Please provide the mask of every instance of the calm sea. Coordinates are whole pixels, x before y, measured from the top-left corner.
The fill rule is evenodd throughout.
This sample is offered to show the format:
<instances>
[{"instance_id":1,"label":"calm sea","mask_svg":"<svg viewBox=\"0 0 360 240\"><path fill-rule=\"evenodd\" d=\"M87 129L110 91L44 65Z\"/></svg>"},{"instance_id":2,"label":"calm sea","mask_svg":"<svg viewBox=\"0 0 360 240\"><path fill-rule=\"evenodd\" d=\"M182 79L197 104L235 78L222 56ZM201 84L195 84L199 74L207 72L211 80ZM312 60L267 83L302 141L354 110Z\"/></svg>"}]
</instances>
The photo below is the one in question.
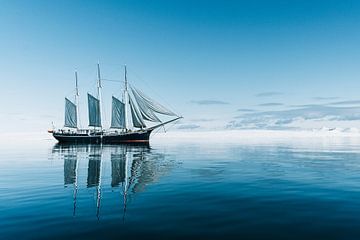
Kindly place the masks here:
<instances>
[{"instance_id":1,"label":"calm sea","mask_svg":"<svg viewBox=\"0 0 360 240\"><path fill-rule=\"evenodd\" d=\"M58 145L51 141L21 144L6 144L0 146L0 239L233 239L360 239L360 140L344 138L328 139L311 139L258 142L227 143L179 142L150 144L150 146L68 145Z\"/></svg>"}]
</instances>

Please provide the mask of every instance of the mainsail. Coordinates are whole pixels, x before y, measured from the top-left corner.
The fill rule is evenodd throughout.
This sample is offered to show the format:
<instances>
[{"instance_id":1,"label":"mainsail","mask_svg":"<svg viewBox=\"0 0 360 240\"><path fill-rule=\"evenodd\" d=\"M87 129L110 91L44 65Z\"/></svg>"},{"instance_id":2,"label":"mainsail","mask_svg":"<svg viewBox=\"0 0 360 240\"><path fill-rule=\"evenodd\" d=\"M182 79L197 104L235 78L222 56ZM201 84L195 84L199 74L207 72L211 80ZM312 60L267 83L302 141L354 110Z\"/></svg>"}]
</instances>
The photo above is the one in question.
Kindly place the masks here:
<instances>
[{"instance_id":1,"label":"mainsail","mask_svg":"<svg viewBox=\"0 0 360 240\"><path fill-rule=\"evenodd\" d=\"M88 93L88 104L89 122L89 126L97 127L101 127L101 122L100 101L96 98L92 96L92 95Z\"/></svg>"},{"instance_id":2,"label":"mainsail","mask_svg":"<svg viewBox=\"0 0 360 240\"><path fill-rule=\"evenodd\" d=\"M111 128L125 128L125 106L123 102L114 97L112 97L112 113L111 124Z\"/></svg>"},{"instance_id":3,"label":"mainsail","mask_svg":"<svg viewBox=\"0 0 360 240\"><path fill-rule=\"evenodd\" d=\"M77 128L77 114L76 105L72 102L69 99L65 98L65 122L64 126L66 127L73 128Z\"/></svg>"}]
</instances>

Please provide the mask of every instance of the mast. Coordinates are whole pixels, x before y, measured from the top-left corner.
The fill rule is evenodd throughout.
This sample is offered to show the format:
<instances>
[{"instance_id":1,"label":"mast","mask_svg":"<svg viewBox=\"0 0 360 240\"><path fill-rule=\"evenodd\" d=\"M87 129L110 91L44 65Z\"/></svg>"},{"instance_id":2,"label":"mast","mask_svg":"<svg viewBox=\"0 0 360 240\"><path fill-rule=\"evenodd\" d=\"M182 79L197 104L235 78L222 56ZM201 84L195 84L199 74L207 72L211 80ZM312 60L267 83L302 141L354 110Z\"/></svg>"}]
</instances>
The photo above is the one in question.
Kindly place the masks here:
<instances>
[{"instance_id":1,"label":"mast","mask_svg":"<svg viewBox=\"0 0 360 240\"><path fill-rule=\"evenodd\" d=\"M76 108L77 118L77 128L81 128L80 122L79 111L79 95L78 82L78 78L77 71L75 71L75 99Z\"/></svg>"},{"instance_id":2,"label":"mast","mask_svg":"<svg viewBox=\"0 0 360 240\"><path fill-rule=\"evenodd\" d=\"M127 69L125 64L125 91L127 91Z\"/></svg>"},{"instance_id":3,"label":"mast","mask_svg":"<svg viewBox=\"0 0 360 240\"><path fill-rule=\"evenodd\" d=\"M125 64L124 68L124 72L125 70L124 75L125 80L124 93L124 97L123 101L125 105L125 129L126 131L129 129L128 116L127 118L128 114L128 100L129 102L128 95L128 89L126 88L128 88L127 84L128 86L127 77L127 69Z\"/></svg>"},{"instance_id":4,"label":"mast","mask_svg":"<svg viewBox=\"0 0 360 240\"><path fill-rule=\"evenodd\" d=\"M101 121L103 121L102 114L102 97L101 93L102 88L101 79L100 69L100 65L98 62L97 67L97 72L98 78L97 87L97 91L100 108L100 117ZM102 123L101 125L101 131L102 129Z\"/></svg>"}]
</instances>

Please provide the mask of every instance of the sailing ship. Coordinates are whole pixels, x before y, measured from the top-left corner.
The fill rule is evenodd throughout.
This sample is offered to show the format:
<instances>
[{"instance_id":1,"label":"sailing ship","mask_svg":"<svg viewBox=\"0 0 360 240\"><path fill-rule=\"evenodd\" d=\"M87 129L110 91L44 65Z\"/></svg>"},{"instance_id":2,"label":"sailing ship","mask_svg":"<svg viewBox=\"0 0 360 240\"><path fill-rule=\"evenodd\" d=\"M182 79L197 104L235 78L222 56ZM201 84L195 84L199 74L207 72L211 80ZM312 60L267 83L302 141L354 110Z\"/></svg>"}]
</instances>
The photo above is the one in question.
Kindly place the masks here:
<instances>
[{"instance_id":1,"label":"sailing ship","mask_svg":"<svg viewBox=\"0 0 360 240\"><path fill-rule=\"evenodd\" d=\"M127 76L127 70L125 65L125 78L123 96L121 100L112 95L111 125L109 129L103 128L102 117L102 79L100 73L100 66L98 63L97 68L97 95L96 97L89 93L87 94L88 104L88 111L89 129L83 129L79 128L79 96L77 72L75 72L75 102L65 98L65 121L64 128L55 130L48 131L53 134L53 137L61 143L93 143L98 144L102 143L109 144L132 143L145 143L149 142L150 134L155 130L165 125L183 118L146 95L140 90L128 83ZM171 119L163 122L158 115L171 117ZM148 126L150 122L154 125Z\"/></svg>"}]
</instances>

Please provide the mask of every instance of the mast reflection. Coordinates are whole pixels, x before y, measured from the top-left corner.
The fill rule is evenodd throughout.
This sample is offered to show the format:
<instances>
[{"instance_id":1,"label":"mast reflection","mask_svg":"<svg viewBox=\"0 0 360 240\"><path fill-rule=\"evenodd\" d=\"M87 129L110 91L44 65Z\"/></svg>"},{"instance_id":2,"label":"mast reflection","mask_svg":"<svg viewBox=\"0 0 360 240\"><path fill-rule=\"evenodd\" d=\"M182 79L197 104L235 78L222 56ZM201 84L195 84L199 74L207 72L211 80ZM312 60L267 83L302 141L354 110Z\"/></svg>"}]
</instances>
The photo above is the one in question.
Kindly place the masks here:
<instances>
[{"instance_id":1,"label":"mast reflection","mask_svg":"<svg viewBox=\"0 0 360 240\"><path fill-rule=\"evenodd\" d=\"M72 145L56 144L52 150L52 154L62 158L64 162L64 186L73 185L74 190L73 199L74 208L73 213L75 217L77 204L76 202L78 191L78 182L79 162L85 162L82 166L87 162L87 169L86 188L96 188L96 215L99 220L100 215L102 192L102 188L110 187L115 189L120 187L123 201L123 221L125 218L126 209L129 196L145 190L146 185L157 181L163 175L169 172L174 166L176 162L166 159L164 154L153 152L148 145L128 146L130 145ZM105 168L109 166L110 161L111 170Z\"/></svg>"}]
</instances>

